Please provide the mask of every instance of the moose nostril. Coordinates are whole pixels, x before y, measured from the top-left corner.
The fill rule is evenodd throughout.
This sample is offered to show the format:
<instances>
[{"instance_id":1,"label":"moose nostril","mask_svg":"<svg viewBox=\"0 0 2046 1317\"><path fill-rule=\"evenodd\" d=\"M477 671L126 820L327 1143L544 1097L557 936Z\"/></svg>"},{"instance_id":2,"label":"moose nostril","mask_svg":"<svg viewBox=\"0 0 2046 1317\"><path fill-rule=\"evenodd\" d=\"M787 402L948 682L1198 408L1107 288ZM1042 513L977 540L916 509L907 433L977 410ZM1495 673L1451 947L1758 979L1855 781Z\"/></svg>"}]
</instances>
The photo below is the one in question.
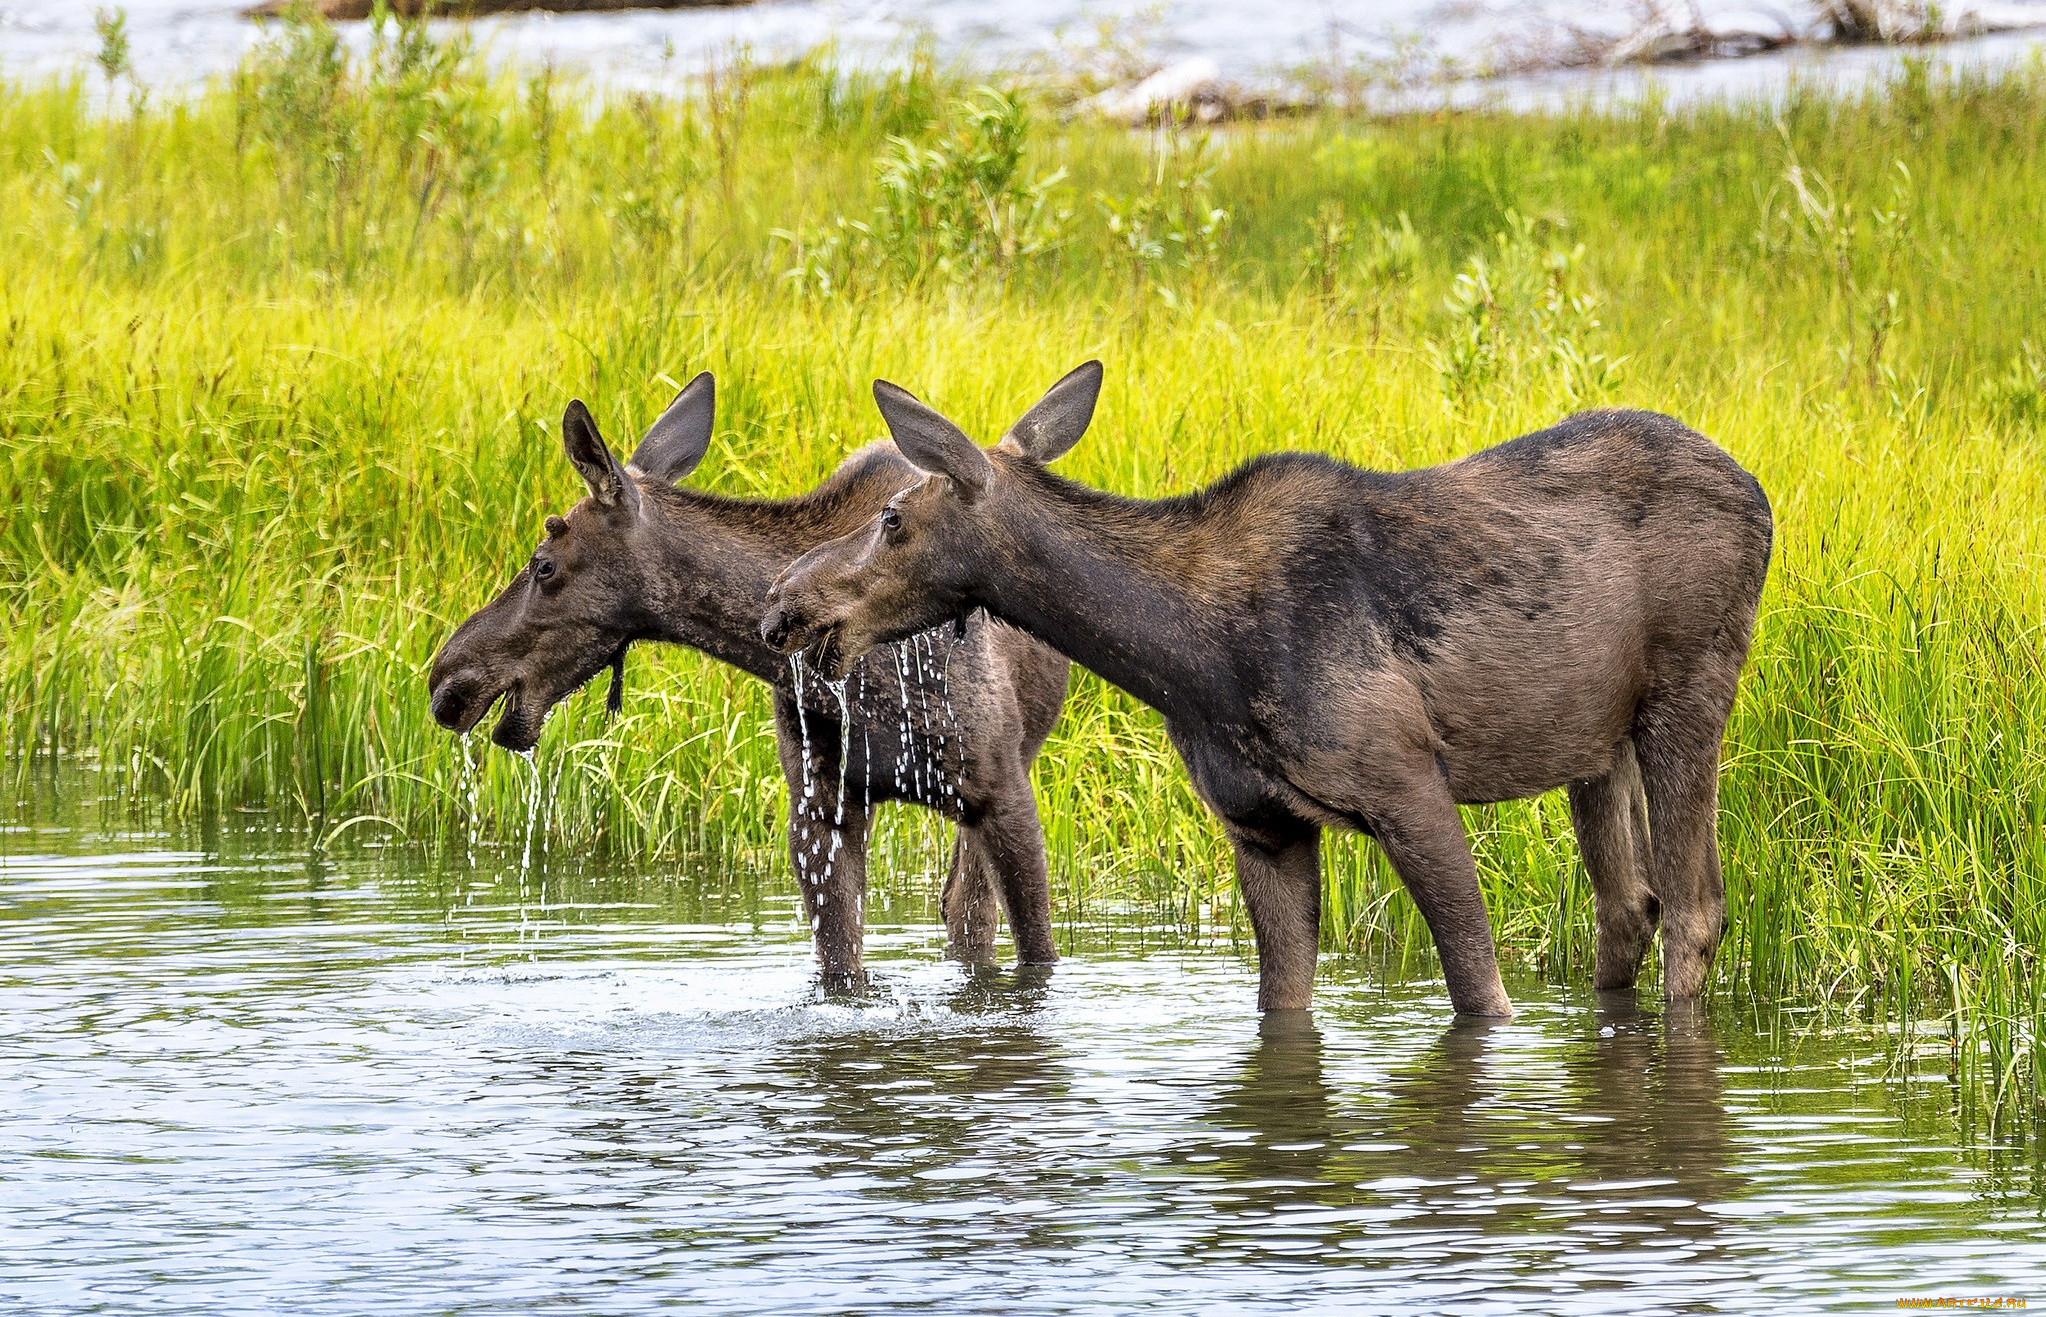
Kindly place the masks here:
<instances>
[{"instance_id":1,"label":"moose nostril","mask_svg":"<svg viewBox=\"0 0 2046 1317\"><path fill-rule=\"evenodd\" d=\"M436 722L446 728L453 729L458 725L466 704L465 693L458 682L449 682L433 693L431 699L431 712Z\"/></svg>"}]
</instances>

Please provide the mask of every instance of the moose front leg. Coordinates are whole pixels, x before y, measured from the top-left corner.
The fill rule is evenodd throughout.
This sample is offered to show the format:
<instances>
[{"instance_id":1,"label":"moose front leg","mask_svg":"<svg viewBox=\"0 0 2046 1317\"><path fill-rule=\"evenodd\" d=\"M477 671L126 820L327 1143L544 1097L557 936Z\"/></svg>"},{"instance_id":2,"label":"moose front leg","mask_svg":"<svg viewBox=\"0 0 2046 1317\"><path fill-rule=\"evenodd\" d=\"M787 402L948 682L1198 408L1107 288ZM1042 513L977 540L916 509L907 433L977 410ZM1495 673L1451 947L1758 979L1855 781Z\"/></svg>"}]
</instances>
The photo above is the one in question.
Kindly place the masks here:
<instances>
[{"instance_id":1,"label":"moose front leg","mask_svg":"<svg viewBox=\"0 0 2046 1317\"><path fill-rule=\"evenodd\" d=\"M870 816L859 788L860 776L842 774L840 726L801 712L788 692L777 690L775 705L779 753L789 793L789 851L824 986L829 991L857 990L865 981L862 959L867 850Z\"/></svg>"},{"instance_id":2,"label":"moose front leg","mask_svg":"<svg viewBox=\"0 0 2046 1317\"><path fill-rule=\"evenodd\" d=\"M841 821L832 803L815 796L806 803L799 795L792 803L789 828L790 854L812 937L822 982L827 991L850 991L864 987L863 936L868 814L856 806L847 810Z\"/></svg>"},{"instance_id":3,"label":"moose front leg","mask_svg":"<svg viewBox=\"0 0 2046 1317\"><path fill-rule=\"evenodd\" d=\"M1319 870L1320 826L1293 813L1278 797L1273 780L1200 731L1168 725L1167 729L1187 768L1196 791L1221 820L1235 854L1238 886L1257 944L1260 977L1259 1008L1263 1011L1304 1010L1310 1007L1318 954L1321 890Z\"/></svg>"},{"instance_id":4,"label":"moose front leg","mask_svg":"<svg viewBox=\"0 0 2046 1317\"><path fill-rule=\"evenodd\" d=\"M1277 834L1266 825L1248 829L1225 820L1225 828L1235 852L1239 887L1252 925L1259 956L1259 1009L1265 1012L1309 1009L1318 955L1321 888L1319 870L1320 827L1304 822Z\"/></svg>"},{"instance_id":5,"label":"moose front leg","mask_svg":"<svg viewBox=\"0 0 2046 1317\"><path fill-rule=\"evenodd\" d=\"M1500 977L1491 927L1462 821L1444 780L1431 763L1411 776L1402 789L1388 785L1367 814L1371 832L1386 853L1402 883L1419 908L1435 942L1453 1009L1464 1015L1507 1017L1514 1014Z\"/></svg>"}]
</instances>

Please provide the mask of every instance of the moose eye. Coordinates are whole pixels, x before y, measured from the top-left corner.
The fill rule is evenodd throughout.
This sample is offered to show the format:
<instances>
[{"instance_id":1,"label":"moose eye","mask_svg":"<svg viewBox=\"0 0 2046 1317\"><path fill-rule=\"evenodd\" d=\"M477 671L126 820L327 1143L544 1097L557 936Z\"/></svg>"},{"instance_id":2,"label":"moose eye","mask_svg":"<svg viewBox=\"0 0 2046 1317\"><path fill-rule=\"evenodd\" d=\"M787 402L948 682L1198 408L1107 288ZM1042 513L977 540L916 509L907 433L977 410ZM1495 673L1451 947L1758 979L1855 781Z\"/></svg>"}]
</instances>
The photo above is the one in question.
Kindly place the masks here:
<instances>
[{"instance_id":1,"label":"moose eye","mask_svg":"<svg viewBox=\"0 0 2046 1317\"><path fill-rule=\"evenodd\" d=\"M899 533L902 527L902 520L899 511L891 506L885 508L880 515L881 524L885 533L892 536Z\"/></svg>"},{"instance_id":2,"label":"moose eye","mask_svg":"<svg viewBox=\"0 0 2046 1317\"><path fill-rule=\"evenodd\" d=\"M552 561L540 560L534 564L534 574L537 579L544 580L551 578L556 570L556 566Z\"/></svg>"}]
</instances>

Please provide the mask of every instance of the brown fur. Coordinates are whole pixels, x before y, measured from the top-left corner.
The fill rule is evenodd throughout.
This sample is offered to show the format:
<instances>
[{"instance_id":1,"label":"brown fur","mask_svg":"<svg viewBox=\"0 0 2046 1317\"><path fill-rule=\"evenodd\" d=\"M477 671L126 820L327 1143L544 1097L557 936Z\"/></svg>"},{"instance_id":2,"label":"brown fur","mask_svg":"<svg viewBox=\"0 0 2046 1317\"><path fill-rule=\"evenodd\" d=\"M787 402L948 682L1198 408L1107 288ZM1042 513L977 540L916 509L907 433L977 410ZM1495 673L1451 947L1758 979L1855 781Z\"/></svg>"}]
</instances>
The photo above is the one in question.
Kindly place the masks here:
<instances>
[{"instance_id":1,"label":"brown fur","mask_svg":"<svg viewBox=\"0 0 2046 1317\"><path fill-rule=\"evenodd\" d=\"M875 655L846 682L848 734L836 696L812 676L799 691L788 660L762 642L757 628L771 578L803 550L864 523L916 472L884 443L855 452L821 487L799 498L765 501L731 499L675 486L701 458L710 436L710 387L707 375L691 386L643 441L629 468L616 462L578 402L564 421L564 440L592 492L563 518L548 518L548 536L504 592L459 627L437 656L429 682L435 718L465 734L500 700L506 705L492 738L515 751L534 745L549 710L643 640L690 645L772 684L780 757L790 788L789 842L824 979L834 987L860 983L867 836L875 805L906 800L941 812L959 824L942 906L955 958L990 962L997 911L1006 911L1022 962L1055 962L1042 836L1027 774L1063 704L1069 666L1050 649L985 616L914 645L929 661L904 672L895 646ZM897 772L897 756L941 770Z\"/></svg>"},{"instance_id":2,"label":"brown fur","mask_svg":"<svg viewBox=\"0 0 2046 1317\"><path fill-rule=\"evenodd\" d=\"M1668 995L1685 999L1702 991L1725 918L1715 838L1717 758L1768 563L1773 523L1759 485L1714 444L1667 417L1641 412L1594 412L1439 468L1379 474L1306 453L1262 456L1198 494L1151 502L1122 499L1061 480L1044 467L1084 431L1100 370L1085 366L1052 390L1065 429L1033 428L1040 443L981 450L941 416L891 385L876 390L900 449L931 476L896 499L882 521L806 553L779 581L763 632L784 646L813 646L828 664L969 609L987 608L1160 709L1201 797L1222 816L1261 953L1261 1005L1274 1010L1308 1005L1318 938L1320 829L1363 830L1384 848L1433 931L1453 1003L1461 1013L1510 1014L1458 805L1518 798L1567 785L1594 889L1599 927L1598 986L1630 987L1659 915Z\"/></svg>"}]
</instances>

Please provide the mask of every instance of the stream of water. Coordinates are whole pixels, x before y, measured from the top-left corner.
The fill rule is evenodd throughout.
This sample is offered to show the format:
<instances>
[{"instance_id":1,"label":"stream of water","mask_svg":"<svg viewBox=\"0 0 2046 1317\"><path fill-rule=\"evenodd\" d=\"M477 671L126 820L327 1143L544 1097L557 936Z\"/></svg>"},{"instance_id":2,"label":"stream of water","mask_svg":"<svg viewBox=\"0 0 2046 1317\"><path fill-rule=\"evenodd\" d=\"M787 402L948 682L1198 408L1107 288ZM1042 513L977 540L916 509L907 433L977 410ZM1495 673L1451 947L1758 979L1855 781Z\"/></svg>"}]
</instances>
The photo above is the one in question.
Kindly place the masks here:
<instances>
[{"instance_id":1,"label":"stream of water","mask_svg":"<svg viewBox=\"0 0 2046 1317\"><path fill-rule=\"evenodd\" d=\"M1493 67L1566 40L1573 30L1610 34L1633 30L1648 6L1637 0L1317 0L1277 5L1250 0L1017 0L994 6L979 0L762 0L736 7L575 15L527 14L480 21L475 30L492 58L534 68L549 64L617 89L674 90L681 79L742 44L764 58L788 57L830 42L849 63L870 65L897 62L915 41L928 41L944 59L1006 69L1043 61L1065 69L1100 57L1102 23L1117 33L1114 42L1148 51L1156 61L1212 58L1226 79L1255 85L1285 80L1303 67L1329 68L1409 49L1468 68ZM87 71L100 44L93 25L97 7L127 12L137 74L152 87L174 90L229 71L261 31L239 15L248 0L132 0L104 7L64 0L0 0L0 76L36 76ZM1533 107L1592 97L1634 98L1652 85L1669 100L1776 95L1792 82L1847 87L1892 74L1909 49L1803 47L1756 58L1604 71L1571 71L1473 83L1447 94L1454 100ZM1768 31L1808 32L1820 6L1736 0L1671 0L1660 7L1671 15ZM1929 49L1935 63L1996 69L2036 58L2046 34L2035 31L1969 39ZM2021 20L2035 9L2046 23L2046 0L1961 0L1943 9ZM348 39L361 45L364 25L348 24Z\"/></svg>"},{"instance_id":2,"label":"stream of water","mask_svg":"<svg viewBox=\"0 0 2046 1317\"><path fill-rule=\"evenodd\" d=\"M1940 1074L1893 1075L1870 1040L1727 1004L1695 1020L1534 983L1513 984L1520 1017L1493 1027L1455 1025L1436 986L1389 987L1333 965L1312 1020L1259 1023L1252 973L1237 956L1149 936L1147 956L1108 950L1114 919L1073 929L1074 954L1050 974L971 973L943 962L936 922L877 900L870 918L875 991L850 1002L819 998L787 881L740 874L633 874L538 850L527 882L516 846L442 859L394 847L325 858L276 833L122 833L85 811L0 831L0 1203L0 1309L10 1313L631 1313L680 1304L709 1313L1009 1311L1014 1313L1867 1311L1909 1296L2046 1297L2046 1229L2037 1167L1962 1133Z\"/></svg>"}]
</instances>

